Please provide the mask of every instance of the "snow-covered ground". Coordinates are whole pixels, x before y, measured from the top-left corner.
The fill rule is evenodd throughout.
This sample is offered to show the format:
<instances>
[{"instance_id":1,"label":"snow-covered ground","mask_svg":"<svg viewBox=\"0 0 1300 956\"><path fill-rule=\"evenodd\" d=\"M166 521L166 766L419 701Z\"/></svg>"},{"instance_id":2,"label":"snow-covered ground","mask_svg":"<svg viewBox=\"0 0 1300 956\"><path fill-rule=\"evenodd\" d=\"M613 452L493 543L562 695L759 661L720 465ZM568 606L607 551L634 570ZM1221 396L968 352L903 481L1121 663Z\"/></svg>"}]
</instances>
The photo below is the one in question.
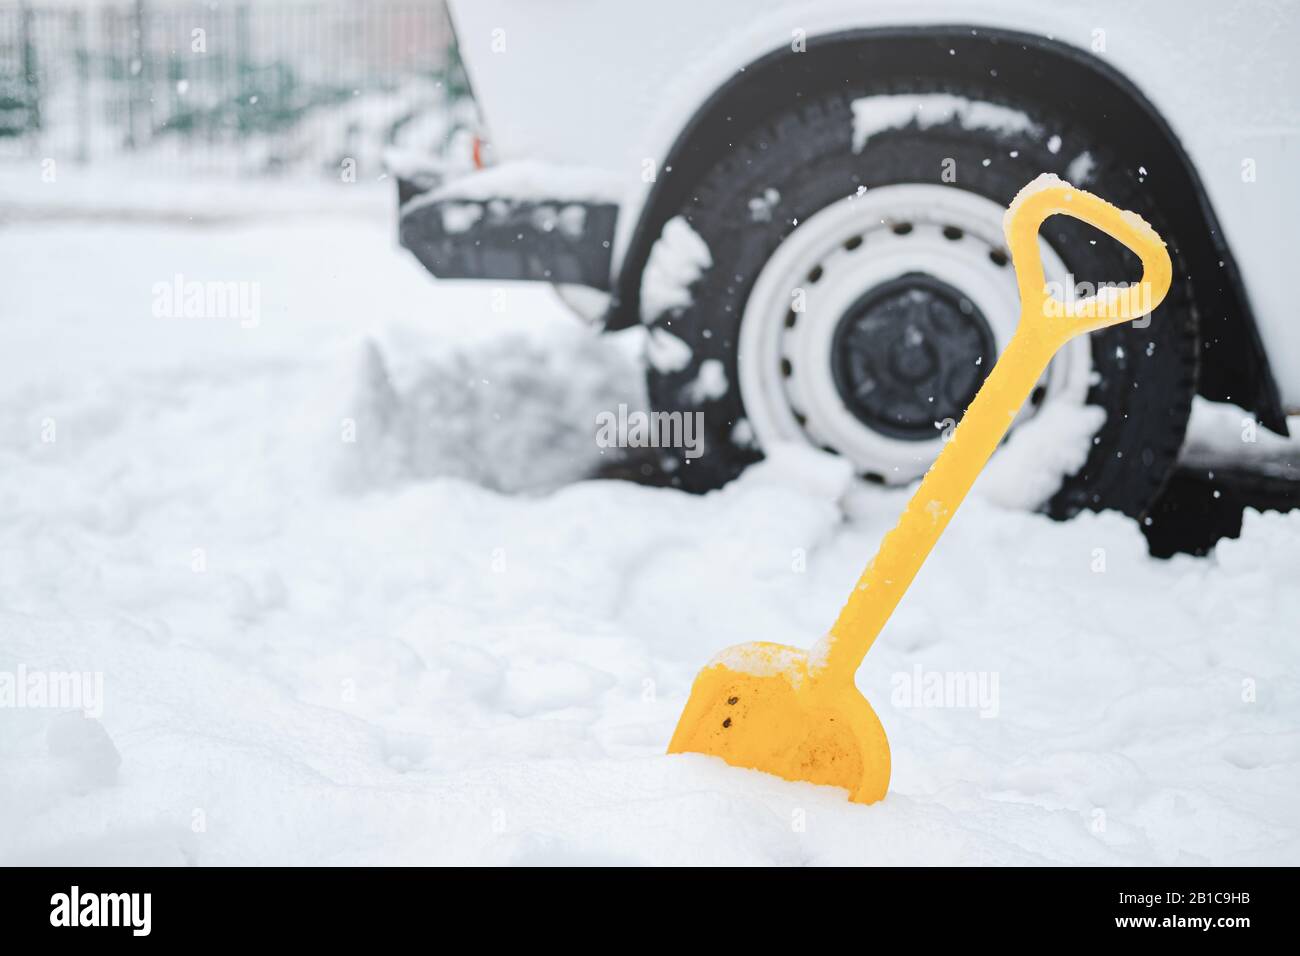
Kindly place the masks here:
<instances>
[{"instance_id":1,"label":"snow-covered ground","mask_svg":"<svg viewBox=\"0 0 1300 956\"><path fill-rule=\"evenodd\" d=\"M0 210L0 675L102 674L95 719L53 707L0 708L0 861L100 863L1300 863L1300 587L1300 515L1248 514L1243 534L1207 559L1150 560L1137 527L1111 514L1059 524L973 497L960 514L858 676L888 731L895 760L891 794L877 806L850 805L841 793L663 752L697 669L722 646L757 638L807 646L826 627L906 495L855 485L837 461L791 450L709 497L585 478L602 460L592 436L595 412L641 401L626 342L595 338L561 312L550 290L434 283L395 243L391 199L383 185L272 203L190 191L142 201L69 182L56 218L9 178ZM159 295L180 280L243 282L257 317L159 317ZM95 216L76 213L94 195Z\"/></svg>"}]
</instances>

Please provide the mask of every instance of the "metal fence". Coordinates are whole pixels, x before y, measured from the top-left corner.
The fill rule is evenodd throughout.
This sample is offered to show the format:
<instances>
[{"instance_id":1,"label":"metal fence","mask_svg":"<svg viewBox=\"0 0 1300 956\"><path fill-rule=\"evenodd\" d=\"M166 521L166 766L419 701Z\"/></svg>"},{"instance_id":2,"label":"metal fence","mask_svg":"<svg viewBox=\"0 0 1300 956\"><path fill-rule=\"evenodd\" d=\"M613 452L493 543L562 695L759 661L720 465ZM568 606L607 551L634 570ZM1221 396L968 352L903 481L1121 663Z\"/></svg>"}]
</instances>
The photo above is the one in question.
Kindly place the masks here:
<instances>
[{"instance_id":1,"label":"metal fence","mask_svg":"<svg viewBox=\"0 0 1300 956\"><path fill-rule=\"evenodd\" d=\"M442 0L337 0L321 2L176 2L149 0L38 5L0 2L0 159L44 157L93 163L128 157L134 162L204 170L267 172L302 167L335 168L342 157L370 158L389 143L423 144L447 136L451 115L466 89Z\"/></svg>"}]
</instances>

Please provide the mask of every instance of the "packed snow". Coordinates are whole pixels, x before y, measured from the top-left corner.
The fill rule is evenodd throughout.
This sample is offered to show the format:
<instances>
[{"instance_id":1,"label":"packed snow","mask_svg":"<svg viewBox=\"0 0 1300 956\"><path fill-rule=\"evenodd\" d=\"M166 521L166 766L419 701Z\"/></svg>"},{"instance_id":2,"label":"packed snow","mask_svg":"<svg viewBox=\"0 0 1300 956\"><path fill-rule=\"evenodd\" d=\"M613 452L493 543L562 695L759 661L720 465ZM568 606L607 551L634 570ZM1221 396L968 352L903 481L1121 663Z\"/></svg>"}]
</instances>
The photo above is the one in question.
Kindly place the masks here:
<instances>
[{"instance_id":1,"label":"packed snow","mask_svg":"<svg viewBox=\"0 0 1300 956\"><path fill-rule=\"evenodd\" d=\"M1086 462L1096 436L1106 421L1106 411L1098 406L1057 401L1045 403L1032 418L1015 427L998 453L988 464L978 480L974 490L988 500L1007 508L1033 510L1044 506L1059 489L1064 479L1077 473Z\"/></svg>"},{"instance_id":2,"label":"packed snow","mask_svg":"<svg viewBox=\"0 0 1300 956\"><path fill-rule=\"evenodd\" d=\"M412 198L403 209L406 213L425 206L450 200L483 201L498 199L541 202L548 201L577 203L582 202L618 204L621 198L623 188L617 177L603 170L577 166L555 166L531 160L517 160L455 177L431 191Z\"/></svg>"},{"instance_id":3,"label":"packed snow","mask_svg":"<svg viewBox=\"0 0 1300 956\"><path fill-rule=\"evenodd\" d=\"M685 308L693 302L692 286L713 264L712 256L707 244L694 230L683 216L675 216L665 224L660 235L651 248L641 283L640 310L642 321L649 324L672 310Z\"/></svg>"},{"instance_id":4,"label":"packed snow","mask_svg":"<svg viewBox=\"0 0 1300 956\"><path fill-rule=\"evenodd\" d=\"M999 104L969 99L958 95L945 93L922 94L876 94L856 99L851 104L853 115L853 149L860 152L870 138L885 130L904 127L913 123L923 129L957 120L963 128L992 130L1004 135L1016 133L1037 134L1038 128L1025 112Z\"/></svg>"},{"instance_id":5,"label":"packed snow","mask_svg":"<svg viewBox=\"0 0 1300 956\"><path fill-rule=\"evenodd\" d=\"M1194 400L1181 459L1187 465L1207 467L1247 464L1254 469L1265 472L1286 473L1300 458L1300 414L1287 417L1288 436L1281 436L1262 426L1254 416L1233 404L1210 402L1198 396Z\"/></svg>"},{"instance_id":6,"label":"packed snow","mask_svg":"<svg viewBox=\"0 0 1300 956\"><path fill-rule=\"evenodd\" d=\"M648 365L661 372L669 372L680 371L689 365L694 355L692 348L681 339L662 327L654 327L648 330L645 345L645 357Z\"/></svg>"},{"instance_id":7,"label":"packed snow","mask_svg":"<svg viewBox=\"0 0 1300 956\"><path fill-rule=\"evenodd\" d=\"M684 393L693 404L700 405L710 401L716 401L725 396L730 386L723 363L717 359L706 359L701 364L695 379L684 387Z\"/></svg>"},{"instance_id":8,"label":"packed snow","mask_svg":"<svg viewBox=\"0 0 1300 956\"><path fill-rule=\"evenodd\" d=\"M808 647L822 634L907 495L856 482L841 460L791 446L707 497L590 477L604 456L591 437L598 412L644 404L621 342L596 337L561 311L549 289L435 282L395 244L389 191L353 184L353 215L299 213L186 220L187 191L129 220L64 211L52 222L0 200L0 251L11 278L1 299L0 674L102 674L102 699L96 708L6 705L0 711L0 861L7 863L735 863L739 864L1294 863L1300 860L1300 691L1294 622L1300 615L1300 514L1247 514L1242 534L1206 559L1151 560L1134 523L1112 513L1059 522L970 498L858 674L894 748L892 792L879 804L664 750L697 670L726 646L755 639ZM261 319L155 317L151 289L175 276L260 283Z\"/></svg>"},{"instance_id":9,"label":"packed snow","mask_svg":"<svg viewBox=\"0 0 1300 956\"><path fill-rule=\"evenodd\" d=\"M1096 162L1089 151L1084 150L1071 161L1066 170L1066 179L1071 183L1082 186L1090 182L1096 167Z\"/></svg>"}]
</instances>

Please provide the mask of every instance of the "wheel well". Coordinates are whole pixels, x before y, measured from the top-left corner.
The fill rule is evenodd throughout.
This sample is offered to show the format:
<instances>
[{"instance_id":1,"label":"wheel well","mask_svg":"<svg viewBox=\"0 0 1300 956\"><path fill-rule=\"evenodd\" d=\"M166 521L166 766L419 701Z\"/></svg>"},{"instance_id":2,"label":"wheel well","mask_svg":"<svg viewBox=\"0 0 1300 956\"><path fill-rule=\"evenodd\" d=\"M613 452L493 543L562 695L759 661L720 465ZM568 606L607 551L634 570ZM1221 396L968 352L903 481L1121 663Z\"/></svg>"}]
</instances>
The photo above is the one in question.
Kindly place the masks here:
<instances>
[{"instance_id":1,"label":"wheel well","mask_svg":"<svg viewBox=\"0 0 1300 956\"><path fill-rule=\"evenodd\" d=\"M949 83L970 85L1009 103L1036 103L1062 110L1086 128L1111 130L1119 154L1148 168L1145 185L1167 214L1171 228L1170 245L1180 248L1194 286L1202 359L1198 392L1212 401L1231 401L1256 415L1265 426L1286 435L1286 420L1241 278L1195 168L1163 117L1136 87L1114 68L1076 48L1035 35L963 26L866 29L809 38L805 54L782 48L742 69L698 110L679 135L643 208L617 278L607 326L620 329L637 323L641 275L651 248L666 221L678 211L711 163L765 118L810 97L856 85L859 77L885 78L938 77Z\"/></svg>"}]
</instances>

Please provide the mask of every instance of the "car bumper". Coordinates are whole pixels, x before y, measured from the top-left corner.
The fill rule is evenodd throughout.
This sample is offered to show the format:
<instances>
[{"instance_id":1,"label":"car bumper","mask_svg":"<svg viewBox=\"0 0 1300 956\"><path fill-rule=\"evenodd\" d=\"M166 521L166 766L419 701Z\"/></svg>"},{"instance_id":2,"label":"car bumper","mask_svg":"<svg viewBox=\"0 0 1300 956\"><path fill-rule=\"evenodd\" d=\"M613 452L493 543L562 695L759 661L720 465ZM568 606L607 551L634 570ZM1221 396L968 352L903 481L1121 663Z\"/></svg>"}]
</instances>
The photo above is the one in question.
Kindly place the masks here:
<instances>
[{"instance_id":1,"label":"car bumper","mask_svg":"<svg viewBox=\"0 0 1300 956\"><path fill-rule=\"evenodd\" d=\"M606 291L611 285L611 255L619 206L602 172L534 163L512 163L444 181L436 174L399 176L400 241L435 277L544 281L582 285Z\"/></svg>"}]
</instances>

